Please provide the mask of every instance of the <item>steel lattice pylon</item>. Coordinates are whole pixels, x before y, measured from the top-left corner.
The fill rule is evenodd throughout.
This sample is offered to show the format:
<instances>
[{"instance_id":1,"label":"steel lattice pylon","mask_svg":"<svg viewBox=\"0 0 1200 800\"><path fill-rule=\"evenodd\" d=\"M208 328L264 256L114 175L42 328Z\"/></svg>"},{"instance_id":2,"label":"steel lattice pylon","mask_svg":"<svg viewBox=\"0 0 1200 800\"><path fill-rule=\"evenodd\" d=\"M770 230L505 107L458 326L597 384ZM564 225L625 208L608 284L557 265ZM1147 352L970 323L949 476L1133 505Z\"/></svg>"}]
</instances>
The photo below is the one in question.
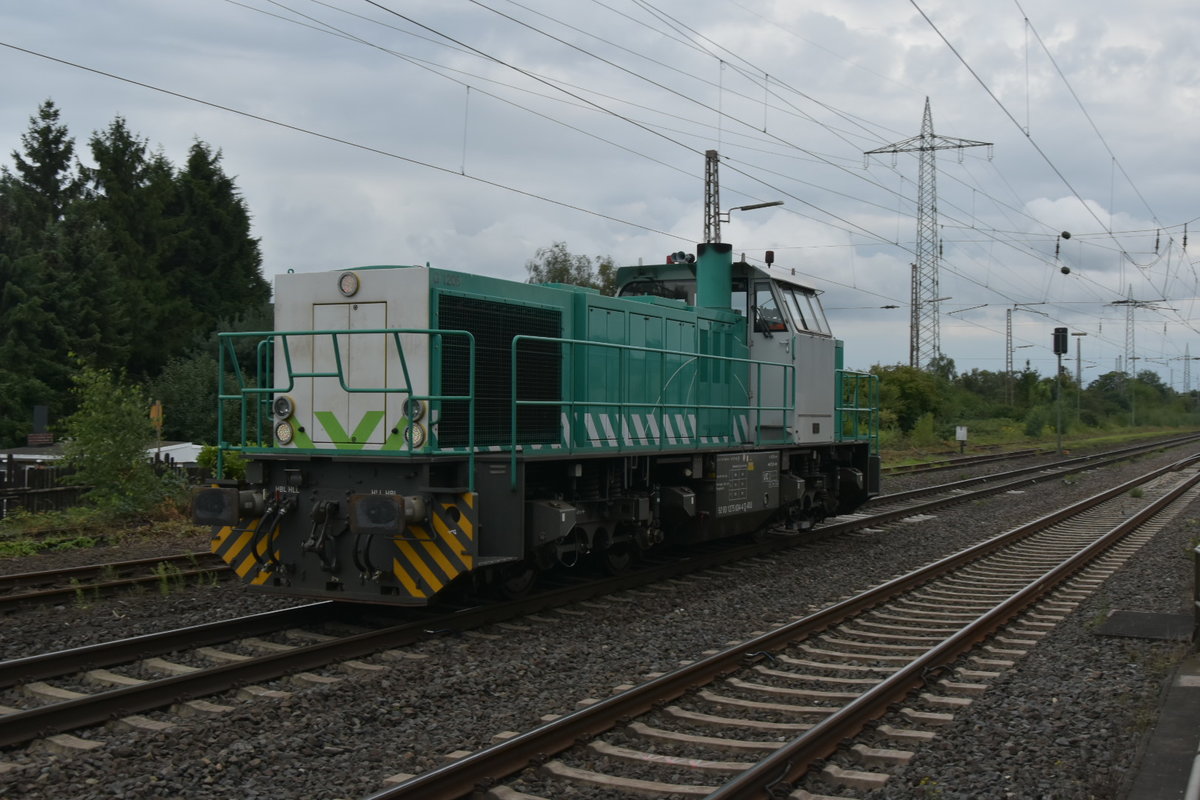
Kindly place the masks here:
<instances>
[{"instance_id":1,"label":"steel lattice pylon","mask_svg":"<svg viewBox=\"0 0 1200 800\"><path fill-rule=\"evenodd\" d=\"M707 150L706 155L705 188L705 221L702 241L708 243L721 243L718 166L719 162L717 150Z\"/></svg>"},{"instance_id":2,"label":"steel lattice pylon","mask_svg":"<svg viewBox=\"0 0 1200 800\"><path fill-rule=\"evenodd\" d=\"M990 147L992 143L934 135L929 99L926 98L922 128L919 136L869 151L865 155L892 153L915 152L920 153L918 185L916 261L913 267L912 305L910 319L910 367L925 368L940 356L938 266L940 251L937 232L936 171L935 150L984 146Z\"/></svg>"}]
</instances>

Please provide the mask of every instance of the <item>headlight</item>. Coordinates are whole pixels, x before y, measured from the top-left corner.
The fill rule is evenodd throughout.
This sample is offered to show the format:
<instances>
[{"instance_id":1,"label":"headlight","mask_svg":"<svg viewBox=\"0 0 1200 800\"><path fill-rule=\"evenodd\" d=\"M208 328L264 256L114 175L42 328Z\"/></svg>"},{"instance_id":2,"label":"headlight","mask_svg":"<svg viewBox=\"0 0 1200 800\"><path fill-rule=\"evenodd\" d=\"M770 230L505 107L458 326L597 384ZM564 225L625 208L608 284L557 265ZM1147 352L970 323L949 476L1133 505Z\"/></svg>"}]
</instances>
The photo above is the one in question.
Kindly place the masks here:
<instances>
[{"instance_id":1,"label":"headlight","mask_svg":"<svg viewBox=\"0 0 1200 800\"><path fill-rule=\"evenodd\" d=\"M288 395L279 395L274 400L272 404L272 410L275 416L281 419L288 419L294 414L294 402Z\"/></svg>"},{"instance_id":2,"label":"headlight","mask_svg":"<svg viewBox=\"0 0 1200 800\"><path fill-rule=\"evenodd\" d=\"M347 297L353 296L359 290L359 280L357 275L352 272L346 272L341 274L338 280L338 286L340 293Z\"/></svg>"},{"instance_id":3,"label":"headlight","mask_svg":"<svg viewBox=\"0 0 1200 800\"><path fill-rule=\"evenodd\" d=\"M275 438L278 444L287 445L291 443L294 437L294 431L290 422L286 421L280 421L275 427Z\"/></svg>"},{"instance_id":4,"label":"headlight","mask_svg":"<svg viewBox=\"0 0 1200 800\"><path fill-rule=\"evenodd\" d=\"M413 423L407 426L404 433L405 441L410 444L413 449L419 449L424 445L426 438L426 433L423 427L417 424Z\"/></svg>"},{"instance_id":5,"label":"headlight","mask_svg":"<svg viewBox=\"0 0 1200 800\"><path fill-rule=\"evenodd\" d=\"M411 422L417 422L423 417L425 410L425 405L423 401L411 398L405 402L404 413Z\"/></svg>"}]
</instances>

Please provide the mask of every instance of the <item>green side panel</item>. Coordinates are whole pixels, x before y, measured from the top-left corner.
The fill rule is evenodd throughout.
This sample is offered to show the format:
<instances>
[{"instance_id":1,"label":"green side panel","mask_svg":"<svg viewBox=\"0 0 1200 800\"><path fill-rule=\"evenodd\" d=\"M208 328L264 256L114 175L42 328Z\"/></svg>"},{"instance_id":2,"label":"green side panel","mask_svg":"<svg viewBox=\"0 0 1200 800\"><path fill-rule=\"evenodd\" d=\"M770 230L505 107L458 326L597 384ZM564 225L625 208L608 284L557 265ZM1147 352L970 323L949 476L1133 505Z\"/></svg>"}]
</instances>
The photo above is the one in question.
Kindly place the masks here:
<instances>
[{"instance_id":1,"label":"green side panel","mask_svg":"<svg viewBox=\"0 0 1200 800\"><path fill-rule=\"evenodd\" d=\"M582 343L572 346L573 403L569 405L573 445L586 448L645 446L691 446L697 439L731 441L739 435L735 417L745 431L746 381L747 366L726 359L747 358L744 318L729 311L687 308L672 304L645 303L634 307L627 301L584 293L576 297L574 338Z\"/></svg>"}]
</instances>

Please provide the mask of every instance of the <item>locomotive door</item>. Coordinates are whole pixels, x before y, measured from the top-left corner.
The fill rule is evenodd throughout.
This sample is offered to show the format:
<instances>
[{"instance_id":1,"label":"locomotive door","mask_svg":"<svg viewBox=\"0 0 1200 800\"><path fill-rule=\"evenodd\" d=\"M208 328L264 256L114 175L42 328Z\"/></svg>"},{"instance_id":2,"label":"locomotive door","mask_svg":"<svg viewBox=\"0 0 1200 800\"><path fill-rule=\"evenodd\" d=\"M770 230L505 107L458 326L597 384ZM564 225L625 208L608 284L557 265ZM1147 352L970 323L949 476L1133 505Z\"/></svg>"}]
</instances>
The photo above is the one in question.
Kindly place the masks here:
<instances>
[{"instance_id":1,"label":"locomotive door","mask_svg":"<svg viewBox=\"0 0 1200 800\"><path fill-rule=\"evenodd\" d=\"M771 281L766 279L754 280L751 296L749 348L751 359L756 362L767 362L775 364L794 364L793 334L787 321L787 316ZM794 403L793 387L788 384L789 371L779 367L764 367L757 364L751 368L749 390L753 406L762 409L751 413L751 435L764 442L779 442L790 438L788 407Z\"/></svg>"},{"instance_id":2,"label":"locomotive door","mask_svg":"<svg viewBox=\"0 0 1200 800\"><path fill-rule=\"evenodd\" d=\"M383 445L389 427L384 419L386 394L379 392L347 392L346 389L381 389L386 387L387 337L381 334L342 334L336 336L337 347L335 352L333 335L317 335L313 344L313 372L342 372L342 382L336 377L313 378L313 400L314 424L311 429L314 445L331 444L340 449L360 449L366 445ZM317 304L313 306L313 330L362 330L386 328L386 302L361 303Z\"/></svg>"}]
</instances>

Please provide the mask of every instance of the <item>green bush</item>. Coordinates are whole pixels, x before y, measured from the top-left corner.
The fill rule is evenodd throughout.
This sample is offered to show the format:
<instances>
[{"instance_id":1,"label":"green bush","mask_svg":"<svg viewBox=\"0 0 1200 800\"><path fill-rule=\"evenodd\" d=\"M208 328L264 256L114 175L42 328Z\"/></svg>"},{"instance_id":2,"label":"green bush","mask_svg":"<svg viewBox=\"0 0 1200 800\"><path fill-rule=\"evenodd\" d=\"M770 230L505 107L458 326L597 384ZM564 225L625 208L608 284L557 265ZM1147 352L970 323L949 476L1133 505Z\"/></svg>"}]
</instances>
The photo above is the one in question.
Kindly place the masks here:
<instances>
[{"instance_id":1,"label":"green bush","mask_svg":"<svg viewBox=\"0 0 1200 800\"><path fill-rule=\"evenodd\" d=\"M149 404L139 387L125 383L110 371L82 366L73 378L77 410L63 421L62 430L65 435L63 464L74 471L67 479L71 483L90 487L85 496L86 502L98 508L120 514L143 513L175 498L180 488L178 478L158 476L146 453L156 440L156 433L149 416Z\"/></svg>"},{"instance_id":2,"label":"green bush","mask_svg":"<svg viewBox=\"0 0 1200 800\"><path fill-rule=\"evenodd\" d=\"M219 450L216 446L208 445L202 447L197 459L197 465L205 469L215 479L227 478L240 480L245 477L246 461L240 452L225 450L222 457L224 475L217 475L217 458Z\"/></svg>"},{"instance_id":3,"label":"green bush","mask_svg":"<svg viewBox=\"0 0 1200 800\"><path fill-rule=\"evenodd\" d=\"M1041 439L1047 422L1047 415L1045 409L1041 407L1034 407L1026 414L1024 422L1024 432L1026 436L1032 439Z\"/></svg>"},{"instance_id":4,"label":"green bush","mask_svg":"<svg viewBox=\"0 0 1200 800\"><path fill-rule=\"evenodd\" d=\"M922 447L937 446L941 440L937 434L935 417L932 413L927 413L920 416L917 420L909 434L910 441L913 446Z\"/></svg>"}]
</instances>

